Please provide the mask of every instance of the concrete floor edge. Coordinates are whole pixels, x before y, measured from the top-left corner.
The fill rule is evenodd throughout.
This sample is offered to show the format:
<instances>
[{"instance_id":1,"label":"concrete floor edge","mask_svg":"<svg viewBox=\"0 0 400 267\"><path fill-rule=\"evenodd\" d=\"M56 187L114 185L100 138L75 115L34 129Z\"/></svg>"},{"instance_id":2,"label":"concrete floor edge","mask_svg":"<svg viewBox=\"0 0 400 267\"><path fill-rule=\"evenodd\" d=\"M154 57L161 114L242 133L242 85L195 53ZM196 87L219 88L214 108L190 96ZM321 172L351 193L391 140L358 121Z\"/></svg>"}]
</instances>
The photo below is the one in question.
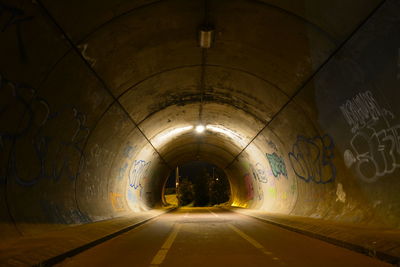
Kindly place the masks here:
<instances>
[{"instance_id":1,"label":"concrete floor edge","mask_svg":"<svg viewBox=\"0 0 400 267\"><path fill-rule=\"evenodd\" d=\"M388 263L392 264L396 266L400 266L400 258L378 250L374 250L357 244L352 243L339 239L337 239L323 235L313 232L297 228L260 217L253 215L239 212L240 208L235 209L223 208L231 211L235 212L239 214L251 217L261 221L267 223L298 233L327 242L332 244L338 246L360 253L370 257L375 258Z\"/></svg>"},{"instance_id":2,"label":"concrete floor edge","mask_svg":"<svg viewBox=\"0 0 400 267\"><path fill-rule=\"evenodd\" d=\"M129 226L115 232L107 235L103 237L82 245L74 249L65 252L33 265L35 267L39 267L52 266L63 261L68 258L76 255L84 251L93 247L109 240L129 231L160 216L161 215L172 211L176 209L176 207L172 207L164 212L149 218L145 219L144 220L133 224Z\"/></svg>"}]
</instances>

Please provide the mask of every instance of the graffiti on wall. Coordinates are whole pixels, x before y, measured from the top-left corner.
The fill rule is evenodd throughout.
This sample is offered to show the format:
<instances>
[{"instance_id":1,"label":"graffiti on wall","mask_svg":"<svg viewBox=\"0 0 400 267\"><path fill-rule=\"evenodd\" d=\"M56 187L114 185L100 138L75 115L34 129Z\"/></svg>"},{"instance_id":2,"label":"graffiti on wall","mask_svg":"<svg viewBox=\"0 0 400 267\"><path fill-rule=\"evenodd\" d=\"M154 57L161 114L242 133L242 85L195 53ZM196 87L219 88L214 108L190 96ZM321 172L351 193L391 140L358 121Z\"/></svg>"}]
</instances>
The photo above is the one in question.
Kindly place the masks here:
<instances>
[{"instance_id":1,"label":"graffiti on wall","mask_svg":"<svg viewBox=\"0 0 400 267\"><path fill-rule=\"evenodd\" d=\"M35 17L25 14L24 10L11 6L0 3L0 33L4 32L13 27L15 28L18 48L19 49L20 57L21 61L26 61L27 57L25 48L22 35L22 28L25 23L32 20Z\"/></svg>"},{"instance_id":2,"label":"graffiti on wall","mask_svg":"<svg viewBox=\"0 0 400 267\"><path fill-rule=\"evenodd\" d=\"M266 183L268 182L266 174L265 169L258 161L255 165L256 166L252 166L250 163L250 168L253 174L253 177L257 180L262 183Z\"/></svg>"},{"instance_id":3,"label":"graffiti on wall","mask_svg":"<svg viewBox=\"0 0 400 267\"><path fill-rule=\"evenodd\" d=\"M307 182L313 182L319 184L326 184L334 181L336 177L336 168L333 163L334 153L333 151L334 147L333 139L328 135L318 136L312 138L308 138L303 136L298 136L296 142L292 145L292 150L289 154L291 165L297 177Z\"/></svg>"},{"instance_id":4,"label":"graffiti on wall","mask_svg":"<svg viewBox=\"0 0 400 267\"><path fill-rule=\"evenodd\" d=\"M371 91L365 91L346 101L340 108L343 115L351 130L350 148L344 151L344 160L347 167L354 167L359 176L363 181L370 182L375 182L381 177L394 172L400 165L400 124L394 123L395 117L393 113L388 110L381 107L376 100Z\"/></svg>"},{"instance_id":5,"label":"graffiti on wall","mask_svg":"<svg viewBox=\"0 0 400 267\"><path fill-rule=\"evenodd\" d=\"M267 190L268 195L272 198L276 198L277 196L277 191L276 187L268 187Z\"/></svg>"},{"instance_id":6,"label":"graffiti on wall","mask_svg":"<svg viewBox=\"0 0 400 267\"><path fill-rule=\"evenodd\" d=\"M135 189L142 188L141 181L142 178L144 178L147 172L150 165L151 161L139 160L134 160L132 163L129 174L129 185Z\"/></svg>"},{"instance_id":7,"label":"graffiti on wall","mask_svg":"<svg viewBox=\"0 0 400 267\"><path fill-rule=\"evenodd\" d=\"M124 163L123 166L118 169L118 174L117 178L118 180L122 180L124 176L126 171L128 168L128 163Z\"/></svg>"},{"instance_id":8,"label":"graffiti on wall","mask_svg":"<svg viewBox=\"0 0 400 267\"><path fill-rule=\"evenodd\" d=\"M286 167L285 163L283 158L276 153L274 151L272 154L266 153L266 156L267 158L272 171L273 176L279 179L279 176L282 175L287 178L288 178Z\"/></svg>"},{"instance_id":9,"label":"graffiti on wall","mask_svg":"<svg viewBox=\"0 0 400 267\"><path fill-rule=\"evenodd\" d=\"M97 60L94 58L88 55L88 50L87 52L88 46L88 44L81 44L77 46L81 53L81 54L86 61L87 61L93 68L96 63Z\"/></svg>"},{"instance_id":10,"label":"graffiti on wall","mask_svg":"<svg viewBox=\"0 0 400 267\"><path fill-rule=\"evenodd\" d=\"M73 180L81 173L86 159L83 154L83 147L90 131L87 122L86 115L74 106L66 106L55 110L45 98L38 96L37 91L28 85L11 81L0 75L0 122L2 126L0 130L0 156L4 159L0 171L0 176L14 178L17 183L23 186L31 186L35 184L43 177L57 182L63 177ZM30 172L26 172L27 157L29 157L29 162L34 163L34 167L29 168ZM53 130L62 126L62 131L55 135ZM79 162L78 167L74 167L74 163ZM5 159L10 155L9 161Z\"/></svg>"},{"instance_id":11,"label":"graffiti on wall","mask_svg":"<svg viewBox=\"0 0 400 267\"><path fill-rule=\"evenodd\" d=\"M133 155L136 150L136 146L132 146L129 141L129 143L123 148L122 155L122 157L126 160L130 160L133 156ZM118 172L117 179L122 180L124 177L129 165L128 162L125 162L118 170Z\"/></svg>"},{"instance_id":12,"label":"graffiti on wall","mask_svg":"<svg viewBox=\"0 0 400 267\"><path fill-rule=\"evenodd\" d=\"M136 202L135 201L135 197L132 191L130 190L128 190L127 195L128 202L129 201L132 203Z\"/></svg>"},{"instance_id":13,"label":"graffiti on wall","mask_svg":"<svg viewBox=\"0 0 400 267\"><path fill-rule=\"evenodd\" d=\"M267 143L270 148L276 151L278 151L278 149L276 145L272 140L268 140Z\"/></svg>"},{"instance_id":14,"label":"graffiti on wall","mask_svg":"<svg viewBox=\"0 0 400 267\"><path fill-rule=\"evenodd\" d=\"M137 204L140 198L141 199L142 197L142 190L141 190L137 193L136 193L137 191L128 190L127 196L127 200L132 204Z\"/></svg>"},{"instance_id":15,"label":"graffiti on wall","mask_svg":"<svg viewBox=\"0 0 400 267\"><path fill-rule=\"evenodd\" d=\"M140 185L137 190L133 188L129 188L127 192L127 199L130 204L138 205L143 198L143 189L141 185Z\"/></svg>"},{"instance_id":16,"label":"graffiti on wall","mask_svg":"<svg viewBox=\"0 0 400 267\"><path fill-rule=\"evenodd\" d=\"M361 93L357 94L353 99L347 100L344 104L340 106L340 109L347 122L351 128L351 132L355 133L361 129L366 127L370 125L374 122L380 120L378 119L384 116L384 110L380 108L378 104L370 91L368 91Z\"/></svg>"},{"instance_id":17,"label":"graffiti on wall","mask_svg":"<svg viewBox=\"0 0 400 267\"><path fill-rule=\"evenodd\" d=\"M253 182L251 186L253 189L253 196L256 196L258 200L262 200L264 198L263 191L261 185L261 183L266 183L267 181L266 174L264 168L260 163L256 163L255 167L252 166L254 165L249 164L250 170L253 175ZM249 186L245 186L248 188L249 188Z\"/></svg>"},{"instance_id":18,"label":"graffiti on wall","mask_svg":"<svg viewBox=\"0 0 400 267\"><path fill-rule=\"evenodd\" d=\"M129 144L124 148L123 153L123 157L128 159L132 158L134 151L135 153L136 147L137 146L131 146L133 145Z\"/></svg>"},{"instance_id":19,"label":"graffiti on wall","mask_svg":"<svg viewBox=\"0 0 400 267\"><path fill-rule=\"evenodd\" d=\"M254 197L254 191L252 179L250 174L248 173L244 175L244 179L246 188L247 195L246 196L247 200L252 200Z\"/></svg>"},{"instance_id":20,"label":"graffiti on wall","mask_svg":"<svg viewBox=\"0 0 400 267\"><path fill-rule=\"evenodd\" d=\"M124 211L125 209L124 201L123 196L122 194L113 192L110 192L109 195L110 201L112 206L115 211Z\"/></svg>"}]
</instances>

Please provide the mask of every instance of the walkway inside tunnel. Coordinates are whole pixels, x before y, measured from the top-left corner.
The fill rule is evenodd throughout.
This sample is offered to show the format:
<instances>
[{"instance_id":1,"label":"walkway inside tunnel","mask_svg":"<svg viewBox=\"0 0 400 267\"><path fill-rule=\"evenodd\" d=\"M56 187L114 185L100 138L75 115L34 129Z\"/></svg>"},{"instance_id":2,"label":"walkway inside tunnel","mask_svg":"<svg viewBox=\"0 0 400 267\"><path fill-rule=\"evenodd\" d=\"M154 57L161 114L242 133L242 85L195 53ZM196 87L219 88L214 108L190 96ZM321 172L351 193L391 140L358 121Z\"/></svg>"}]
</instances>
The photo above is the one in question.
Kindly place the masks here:
<instances>
[{"instance_id":1,"label":"walkway inside tunnel","mask_svg":"<svg viewBox=\"0 0 400 267\"><path fill-rule=\"evenodd\" d=\"M0 0L0 265L19 266L66 264L79 266L134 262L149 265L185 265L184 258L195 265L210 258L209 265L298 265L351 265L358 261L367 265L400 263L400 18L400 0L115 0ZM219 173L217 177L208 171L206 186L194 186L178 170L194 162L207 162ZM193 186L192 196L179 193ZM222 187L222 173L228 186ZM177 203L170 202L175 191ZM175 181L167 181L175 172ZM184 205L209 207L189 208Z\"/></svg>"},{"instance_id":2,"label":"walkway inside tunnel","mask_svg":"<svg viewBox=\"0 0 400 267\"><path fill-rule=\"evenodd\" d=\"M239 215L224 209L205 208L181 208L175 211L165 214L118 237L87 250L56 265L57 266L189 266L195 267L214 266L312 266L349 266L392 266L376 259L305 236L243 215Z\"/></svg>"}]
</instances>

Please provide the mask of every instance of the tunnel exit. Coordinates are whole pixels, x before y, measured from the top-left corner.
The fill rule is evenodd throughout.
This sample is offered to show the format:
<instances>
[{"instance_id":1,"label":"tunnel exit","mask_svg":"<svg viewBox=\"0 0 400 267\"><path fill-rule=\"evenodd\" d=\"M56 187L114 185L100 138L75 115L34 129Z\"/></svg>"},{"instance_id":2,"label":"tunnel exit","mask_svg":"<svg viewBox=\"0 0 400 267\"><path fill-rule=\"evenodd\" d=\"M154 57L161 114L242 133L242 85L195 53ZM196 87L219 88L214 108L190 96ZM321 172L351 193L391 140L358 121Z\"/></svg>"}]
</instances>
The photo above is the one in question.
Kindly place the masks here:
<instances>
[{"instance_id":1,"label":"tunnel exit","mask_svg":"<svg viewBox=\"0 0 400 267\"><path fill-rule=\"evenodd\" d=\"M195 161L179 165L170 175L165 185L164 194L166 202L178 206L212 206L222 204L229 206L230 192L231 191L228 179L224 171L215 165L206 162L198 161Z\"/></svg>"}]
</instances>

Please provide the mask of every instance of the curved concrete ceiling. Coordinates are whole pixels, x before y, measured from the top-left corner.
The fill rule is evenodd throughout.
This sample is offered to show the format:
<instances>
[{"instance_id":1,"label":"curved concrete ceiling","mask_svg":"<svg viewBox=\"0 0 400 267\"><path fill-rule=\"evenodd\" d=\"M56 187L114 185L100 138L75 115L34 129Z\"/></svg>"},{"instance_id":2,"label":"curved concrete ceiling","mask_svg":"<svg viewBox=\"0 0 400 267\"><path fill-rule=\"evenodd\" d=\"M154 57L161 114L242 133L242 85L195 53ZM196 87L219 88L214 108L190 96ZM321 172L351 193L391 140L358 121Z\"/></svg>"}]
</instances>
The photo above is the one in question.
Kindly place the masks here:
<instances>
[{"instance_id":1,"label":"curved concrete ceiling","mask_svg":"<svg viewBox=\"0 0 400 267\"><path fill-rule=\"evenodd\" d=\"M1 87L4 101L1 107L2 122L1 141L4 148L2 169L4 201L2 212L5 221L14 223L20 232L33 231L32 222L51 222L70 223L104 219L161 205L163 185L169 173L176 165L195 160L205 160L224 168L230 179L233 205L299 215L332 218L350 218L351 207L369 198L355 184L355 175L346 168L341 156L333 157L344 151L343 147L336 148L331 135L326 135L329 126L320 123L319 98L324 90L314 79L358 31L382 3L378 0L321 2L317 0L299 1L211 0L201 1L168 0L160 1L59 1L41 0L36 3L20 0L17 5L11 1L2 7L5 12L11 12L10 5L24 13L17 39L7 23L1 36L6 42L1 43ZM212 25L215 29L214 41L210 49L201 48L198 43L199 29L204 25ZM344 210L330 211L343 200L336 194L343 184L357 195ZM317 152L316 160L323 166L311 167L298 161ZM207 130L200 135L193 129L201 123ZM312 146L305 153L298 152L308 144ZM370 223L381 223L378 215ZM320 203L314 201L323 195L325 200ZM309 171L308 177L298 173ZM390 214L394 210L389 208L385 212Z\"/></svg>"}]
</instances>

